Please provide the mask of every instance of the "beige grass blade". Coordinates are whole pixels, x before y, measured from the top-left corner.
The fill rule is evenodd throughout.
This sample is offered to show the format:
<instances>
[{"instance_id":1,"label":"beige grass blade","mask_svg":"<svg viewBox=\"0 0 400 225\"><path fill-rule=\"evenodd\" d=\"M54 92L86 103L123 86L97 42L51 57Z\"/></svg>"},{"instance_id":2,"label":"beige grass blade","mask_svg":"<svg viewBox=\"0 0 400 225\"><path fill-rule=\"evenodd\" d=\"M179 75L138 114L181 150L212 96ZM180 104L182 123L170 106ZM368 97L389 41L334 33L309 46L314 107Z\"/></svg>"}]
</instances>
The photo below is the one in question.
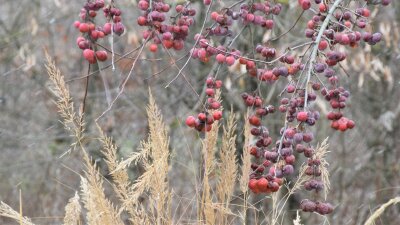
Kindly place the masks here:
<instances>
[{"instance_id":1,"label":"beige grass blade","mask_svg":"<svg viewBox=\"0 0 400 225\"><path fill-rule=\"evenodd\" d=\"M251 169L251 165L250 144L251 138L252 136L250 132L251 128L247 118L249 117L249 111L248 111L245 116L244 135L244 140L243 153L241 158L242 160L241 172L241 176L239 181L240 185L240 190L244 193L246 194L248 190L249 175L250 175Z\"/></svg>"},{"instance_id":2,"label":"beige grass blade","mask_svg":"<svg viewBox=\"0 0 400 225\"><path fill-rule=\"evenodd\" d=\"M74 197L71 198L65 208L66 213L64 219L64 225L75 225L80 224L80 218L81 210L80 199L78 193L76 192Z\"/></svg>"},{"instance_id":3,"label":"beige grass blade","mask_svg":"<svg viewBox=\"0 0 400 225\"><path fill-rule=\"evenodd\" d=\"M222 204L222 208L229 209L230 202L232 198L237 177L237 170L236 147L235 143L236 139L236 126L235 113L231 112L226 124L223 128L222 146L219 152L220 157L219 166L219 178L218 176L219 181L216 187L216 192L218 199L219 203ZM227 219L226 210L218 210L219 214L219 218L220 223L224 224Z\"/></svg>"},{"instance_id":4,"label":"beige grass blade","mask_svg":"<svg viewBox=\"0 0 400 225\"><path fill-rule=\"evenodd\" d=\"M167 224L171 223L171 215L170 210L171 200L171 194L168 183L168 176L169 166L168 161L170 156L169 143L169 136L160 111L157 106L151 91L149 89L149 103L146 109L148 117L149 129L149 136L147 140L142 142L138 153L134 154L126 160L119 163L113 173L117 173L127 167L132 162L139 162L144 166L145 171L130 188L130 196L124 203L124 205L132 205L144 192L149 191L148 196L151 206L150 211L153 215L153 219L156 224Z\"/></svg>"},{"instance_id":5,"label":"beige grass blade","mask_svg":"<svg viewBox=\"0 0 400 225\"><path fill-rule=\"evenodd\" d=\"M10 206L3 202L0 202L0 216L1 216L13 219L14 220L20 224L23 225L34 225L29 218L25 217L24 217L18 212L11 208Z\"/></svg>"},{"instance_id":6,"label":"beige grass blade","mask_svg":"<svg viewBox=\"0 0 400 225\"><path fill-rule=\"evenodd\" d=\"M375 224L375 221L383 214L386 209L392 205L394 205L400 203L400 197L397 197L390 200L384 204L379 207L367 220L364 225L371 225Z\"/></svg>"},{"instance_id":7,"label":"beige grass blade","mask_svg":"<svg viewBox=\"0 0 400 225\"><path fill-rule=\"evenodd\" d=\"M46 52L47 63L45 66L50 80L52 84L50 89L57 98L56 106L57 105L62 121L61 121L67 131L71 133L75 140L71 145L70 149L62 155L62 156L68 153L76 148L83 138L84 122L82 113L76 114L74 109L74 105L72 99L70 95L69 89L60 70L56 67L55 63Z\"/></svg>"}]
</instances>

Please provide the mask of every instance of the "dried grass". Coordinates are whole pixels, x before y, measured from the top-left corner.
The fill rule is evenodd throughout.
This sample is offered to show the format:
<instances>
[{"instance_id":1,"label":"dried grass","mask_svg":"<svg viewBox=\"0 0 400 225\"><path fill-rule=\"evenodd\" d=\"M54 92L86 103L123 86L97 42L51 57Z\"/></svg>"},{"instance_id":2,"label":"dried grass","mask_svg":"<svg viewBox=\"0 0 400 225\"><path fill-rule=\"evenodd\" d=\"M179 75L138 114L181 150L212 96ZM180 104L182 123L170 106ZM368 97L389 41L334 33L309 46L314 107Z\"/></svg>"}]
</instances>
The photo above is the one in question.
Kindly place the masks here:
<instances>
[{"instance_id":1,"label":"dried grass","mask_svg":"<svg viewBox=\"0 0 400 225\"><path fill-rule=\"evenodd\" d=\"M150 90L149 91L149 103L146 109L148 118L149 134L147 140L142 141L138 150L122 161L118 159L118 148L111 137L106 136L97 123L99 135L98 139L102 145L101 151L103 155L112 179L110 183L121 204L116 206L106 197L103 186L104 179L101 175L85 149L83 141L85 126L82 112L75 113L74 105L67 86L62 75L48 55L46 55L48 61L46 66L52 85L51 89L57 98L56 104L58 108L65 128L75 140L70 149L81 148L85 171L81 179L81 192L70 199L65 209L66 213L63 224L70 225L81 224L81 215L89 225L105 224L122 225L121 215L124 210L128 213L131 224L144 225L165 225L174 224L171 213L172 194L168 180L169 162L171 156L169 136L160 111ZM267 214L249 203L248 181L251 170L251 156L249 150L252 136L250 132L251 127L247 120L249 113L245 116L243 153L241 157L242 165L239 172L236 149L237 128L235 114L231 113L223 127L221 143L218 143L220 125L218 121L214 123L211 131L207 133L202 141L201 155L203 160L202 175L202 185L195 190L201 193L195 196L198 208L197 213L196 224L232 224L235 219L240 218L242 224L246 223L248 209ZM271 197L273 206L269 223L275 224L282 223L285 215L285 206L290 197L301 188L306 179L305 173L306 165L302 165L299 176L287 193L282 196L281 192L275 193ZM315 157L321 160L322 179L325 185L325 197L330 187L326 157L328 146L326 138L316 149ZM1 201L0 210L0 215L11 218L23 224L30 225L34 223ZM145 171L136 181L131 182L128 175L128 168L133 163L142 165ZM235 207L232 203L236 184L241 193L242 200L239 204L242 212L236 213L232 212ZM373 221L382 214L385 208L392 204L399 203L400 199L396 199L385 204L374 213L368 221ZM296 225L301 225L299 213L293 223ZM146 204L139 203L138 198L147 198ZM254 213L254 222L259 222L258 213ZM81 202L86 210L82 213ZM219 101L220 91L216 96Z\"/></svg>"},{"instance_id":2,"label":"dried grass","mask_svg":"<svg viewBox=\"0 0 400 225\"><path fill-rule=\"evenodd\" d=\"M228 206L233 194L234 188L235 182L236 184L237 172L236 145L235 143L236 137L236 124L235 115L232 111L227 121L227 125L223 127L222 147L219 153L220 157L219 170L219 181L217 185L217 193L218 199L220 203L225 203L226 206Z\"/></svg>"},{"instance_id":3,"label":"dried grass","mask_svg":"<svg viewBox=\"0 0 400 225\"><path fill-rule=\"evenodd\" d=\"M46 57L47 63L45 66L51 82L50 89L53 93L57 99L56 104L58 108L58 111L62 119L61 123L63 124L65 129L69 132L74 139L70 149L62 155L69 153L77 147L78 147L83 138L84 128L85 124L83 118L83 113L79 112L78 116L75 112L74 105L72 99L70 95L69 89L64 79L64 77L56 66L54 61L51 58L46 51Z\"/></svg>"},{"instance_id":4,"label":"dried grass","mask_svg":"<svg viewBox=\"0 0 400 225\"><path fill-rule=\"evenodd\" d=\"M236 139L236 124L235 115L231 110L226 126L223 126L222 146L219 152L220 157L220 161L218 164L219 173L218 182L216 187L216 191L218 202L226 209L228 209L232 198L237 177L237 170L236 147L235 143ZM224 224L227 220L226 216L228 215L227 210L220 210L219 217L220 224Z\"/></svg>"},{"instance_id":5,"label":"dried grass","mask_svg":"<svg viewBox=\"0 0 400 225\"><path fill-rule=\"evenodd\" d=\"M315 151L315 158L320 160L321 164L320 164L319 168L321 171L321 178L324 185L324 195L325 199L326 199L330 189L330 185L329 172L328 168L329 164L326 159L326 155L330 152L328 150L329 146L328 142L328 138L326 138L322 143L317 145L317 147Z\"/></svg>"},{"instance_id":6,"label":"dried grass","mask_svg":"<svg viewBox=\"0 0 400 225\"><path fill-rule=\"evenodd\" d=\"M244 140L243 153L241 157L242 163L241 169L240 184L240 189L245 195L248 191L248 188L249 176L251 172L251 161L250 148L250 144L252 136L250 132L251 128L251 126L247 119L249 116L249 111L248 111L245 116L244 121L245 121L244 130Z\"/></svg>"},{"instance_id":7,"label":"dried grass","mask_svg":"<svg viewBox=\"0 0 400 225\"><path fill-rule=\"evenodd\" d=\"M299 213L299 211L297 211L296 219L294 220L293 221L293 225L303 225L301 223L301 219Z\"/></svg>"},{"instance_id":8,"label":"dried grass","mask_svg":"<svg viewBox=\"0 0 400 225\"><path fill-rule=\"evenodd\" d=\"M0 216L6 217L14 220L20 224L21 225L34 225L29 218L25 217L22 216L21 213L18 212L12 209L10 206L3 202L0 202Z\"/></svg>"},{"instance_id":9,"label":"dried grass","mask_svg":"<svg viewBox=\"0 0 400 225\"><path fill-rule=\"evenodd\" d=\"M77 191L74 196L74 197L71 198L65 208L66 213L64 219L64 225L76 225L81 223L80 220L81 209L80 200L78 193Z\"/></svg>"},{"instance_id":10,"label":"dried grass","mask_svg":"<svg viewBox=\"0 0 400 225\"><path fill-rule=\"evenodd\" d=\"M400 197L396 197L391 199L387 202L379 207L366 221L364 225L371 225L375 224L375 221L383 214L386 209L392 205L394 205L400 203Z\"/></svg>"}]
</instances>

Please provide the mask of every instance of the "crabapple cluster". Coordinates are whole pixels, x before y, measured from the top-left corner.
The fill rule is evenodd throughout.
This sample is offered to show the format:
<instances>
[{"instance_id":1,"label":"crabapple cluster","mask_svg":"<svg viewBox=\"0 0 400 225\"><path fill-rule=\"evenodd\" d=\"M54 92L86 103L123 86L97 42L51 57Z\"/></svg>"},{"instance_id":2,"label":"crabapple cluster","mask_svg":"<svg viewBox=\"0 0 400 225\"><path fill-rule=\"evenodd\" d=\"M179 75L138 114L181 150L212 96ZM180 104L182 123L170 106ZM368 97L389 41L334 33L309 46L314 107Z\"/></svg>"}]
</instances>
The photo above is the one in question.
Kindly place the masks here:
<instances>
[{"instance_id":1,"label":"crabapple cluster","mask_svg":"<svg viewBox=\"0 0 400 225\"><path fill-rule=\"evenodd\" d=\"M377 3L388 6L391 0L358 0L367 4L344 5L346 1L298 0L298 4L305 15L311 15L304 30L305 36L310 42L287 48L284 52L280 53L269 41L257 45L250 55L231 46L247 26L255 26L259 29L271 30L274 26L274 17L280 14L283 5L272 3L276 1L265 0L260 2L243 1L210 13L211 26L194 35L195 45L191 50L191 57L205 63L213 59L221 65L231 66L235 64L244 67L249 76L258 80L260 84L271 84L281 79L288 83L280 95L280 103L277 108L264 102L262 97L255 94L243 93L242 98L246 106L252 109L247 122L252 126L251 133L255 138L249 149L253 159L248 187L255 193L268 193L278 191L284 179L295 173L295 163L298 158L305 158L307 162L306 175L310 177L304 184L305 190L318 193L324 189L321 160L312 145L314 134L311 129L320 118L320 113L312 108L313 102L321 95L329 104L331 109L327 116L333 129L345 131L354 127L356 122L343 116L343 111L350 96L350 92L341 85L336 69L347 56L342 48L348 46L353 48L367 44L374 45L382 40L382 34L370 32L369 18L371 14L368 5ZM167 22L167 14L171 7L162 0L139 0L138 7L144 12L137 20L137 24L149 28L143 32L144 39L153 41L148 48L155 53L161 43L166 48L182 49L189 32L189 27L193 25L196 11L190 8L190 3L175 6L176 15L169 18L171 23ZM207 132L211 130L213 122L222 119L221 103L216 98L217 91L221 86L221 81L209 77L206 81L205 93L208 97L203 111L196 116L187 117L186 124L200 132ZM282 113L285 123L280 132L280 138L274 142L266 126L262 125L264 117L276 111ZM304 199L299 206L305 212L316 212L323 215L333 212L333 207L330 203L313 200ZM241 33L234 34L233 24L243 26ZM294 50L309 46L302 55L295 54ZM213 0L203 0L203 4L212 7ZM215 44L220 36L220 44Z\"/></svg>"},{"instance_id":2,"label":"crabapple cluster","mask_svg":"<svg viewBox=\"0 0 400 225\"><path fill-rule=\"evenodd\" d=\"M172 20L172 24L167 22L167 14L170 10L170 5L162 1L158 1L140 0L138 4L139 8L143 11L142 15L138 17L137 21L138 25L147 27L149 28L142 33L145 40L153 40L153 43L149 45L149 50L155 53L158 49L158 45L162 44L165 48L169 49L172 48L176 50L180 50L184 48L184 43L189 33L189 27L193 25L194 21L193 17L196 13L195 9L189 8L190 4L175 6L176 16L171 16Z\"/></svg>"},{"instance_id":3,"label":"crabapple cluster","mask_svg":"<svg viewBox=\"0 0 400 225\"><path fill-rule=\"evenodd\" d=\"M305 212L316 212L322 215L324 215L332 213L334 209L332 205L329 203L324 202L314 201L307 199L303 199L300 204L300 208Z\"/></svg>"},{"instance_id":4,"label":"crabapple cluster","mask_svg":"<svg viewBox=\"0 0 400 225\"><path fill-rule=\"evenodd\" d=\"M255 159L251 165L252 173L249 180L248 186L251 191L257 194L260 193L269 193L278 191L283 182L283 175L288 175L293 173L294 169L292 164L294 161L293 155L290 156L290 152L285 153L285 158L283 159L288 161L285 164L279 163L280 159L276 147L271 148L272 140L266 127L262 125L262 118L268 115L275 112L275 107L271 105L264 105L261 96L253 95L247 93L243 93L242 98L246 106L254 109L252 114L249 115L248 122L252 127L250 132L255 137L255 141L249 148L250 153ZM281 169L277 169L276 166L278 163L282 166Z\"/></svg>"},{"instance_id":5,"label":"crabapple cluster","mask_svg":"<svg viewBox=\"0 0 400 225\"><path fill-rule=\"evenodd\" d=\"M94 64L98 61L107 61L107 52L103 50L96 50L96 42L100 39L112 33L112 31L118 35L121 35L124 31L124 27L121 21L121 11L117 8L112 5L105 6L104 0L98 0L94 1L88 1L81 10L79 16L82 21L75 21L74 26L83 34L77 38L76 43L81 50L82 48L84 57L90 64ZM107 21L112 21L112 23L110 22L105 23L104 26L96 26L94 20L97 14L100 9L103 9L104 15L107 19Z\"/></svg>"},{"instance_id":6,"label":"crabapple cluster","mask_svg":"<svg viewBox=\"0 0 400 225\"><path fill-rule=\"evenodd\" d=\"M197 117L192 116L188 116L186 120L186 125L195 129L200 132L209 132L212 128L212 124L216 121L220 120L222 117L221 103L216 99L217 90L221 89L222 84L222 80L216 80L212 77L206 78L206 88L205 92L208 97L205 106L205 111L199 113Z\"/></svg>"},{"instance_id":7,"label":"crabapple cluster","mask_svg":"<svg viewBox=\"0 0 400 225\"><path fill-rule=\"evenodd\" d=\"M346 107L346 101L349 97L349 92L339 85L339 77L335 75L336 72L333 67L346 59L346 54L337 50L336 47L338 45L356 47L360 45L362 41L373 46L382 39L382 33L361 32L367 27L368 22L368 18L371 14L369 9L365 7L361 7L354 10L349 9L343 10L337 10L333 12L332 19L328 24L321 37L318 44L318 59L314 62L312 71L315 76L323 75L327 78L329 86L321 90L321 93L330 104L330 105L336 112L332 111L327 116L329 120L332 120L331 127L341 131L345 131L354 127L355 122L343 116L341 111ZM329 6L321 1L314 1L318 6L318 12L308 21L305 33L306 37L316 41L321 31L319 29L326 19ZM304 10L308 10L313 6L310 0L299 0L298 3Z\"/></svg>"},{"instance_id":8,"label":"crabapple cluster","mask_svg":"<svg viewBox=\"0 0 400 225\"><path fill-rule=\"evenodd\" d=\"M208 40L202 35L196 33L195 38L196 40L199 39L199 44L197 48L193 48L191 52L191 57L195 59L198 59L203 62L208 62L211 56L215 56L216 61L220 64L225 64L229 66L233 65L237 59L239 59L241 52L237 50L233 49L228 53L227 48L221 45L217 47L214 47L210 45Z\"/></svg>"},{"instance_id":9,"label":"crabapple cluster","mask_svg":"<svg viewBox=\"0 0 400 225\"><path fill-rule=\"evenodd\" d=\"M233 25L234 21L241 21L243 26L251 24L268 29L272 29L274 25L272 18L272 15L278 15L281 11L282 7L280 3L274 5L268 1L263 2L265 3L243 3L240 5L240 9L236 10L231 8L225 8L220 11L213 11L210 15L211 19L215 22L214 26L206 29L206 34L195 34L195 40L198 41L198 46L192 50L192 57L198 59L203 62L208 62L211 56L215 56L216 61L221 64L225 64L229 66L233 65L236 61L241 58L241 52L236 49L228 49L222 45L215 47L210 44L212 42L208 39L212 36L232 36L233 32L230 28ZM211 2L205 1L203 2L207 5Z\"/></svg>"},{"instance_id":10,"label":"crabapple cluster","mask_svg":"<svg viewBox=\"0 0 400 225\"><path fill-rule=\"evenodd\" d=\"M233 23L234 20L240 20L245 25L251 24L262 27L268 29L272 29L274 25L274 21L272 19L272 15L279 15L282 8L281 4L276 4L274 5L268 1L263 2L265 3L242 3L240 6L239 12L229 8L223 10L219 12L215 11L211 13L211 19L217 23L217 24L214 28L210 29L211 34L218 36L232 35L232 32L228 29Z\"/></svg>"},{"instance_id":11,"label":"crabapple cluster","mask_svg":"<svg viewBox=\"0 0 400 225\"><path fill-rule=\"evenodd\" d=\"M313 191L317 193L324 189L324 184L321 178L322 173L320 168L321 164L321 160L314 156L313 154L312 158L308 158L307 165L305 172L305 174L310 178L306 181L305 181L303 186L305 190L309 191ZM316 212L322 215L330 214L333 210L333 206L331 204L326 202L314 201L307 199L303 199L300 204L300 208L305 212ZM301 151L307 151L306 149Z\"/></svg>"}]
</instances>

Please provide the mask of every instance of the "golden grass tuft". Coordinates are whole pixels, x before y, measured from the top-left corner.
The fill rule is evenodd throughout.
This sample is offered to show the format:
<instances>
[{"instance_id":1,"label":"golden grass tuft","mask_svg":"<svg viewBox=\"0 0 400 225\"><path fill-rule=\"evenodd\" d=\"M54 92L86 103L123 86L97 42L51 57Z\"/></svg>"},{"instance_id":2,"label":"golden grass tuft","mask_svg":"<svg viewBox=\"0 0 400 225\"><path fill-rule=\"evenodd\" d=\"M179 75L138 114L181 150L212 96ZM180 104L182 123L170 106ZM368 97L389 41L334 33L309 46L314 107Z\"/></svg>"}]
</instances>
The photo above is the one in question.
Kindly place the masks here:
<instances>
[{"instance_id":1,"label":"golden grass tuft","mask_svg":"<svg viewBox=\"0 0 400 225\"><path fill-rule=\"evenodd\" d=\"M231 110L226 126L223 126L222 146L219 152L220 157L219 168L219 181L216 188L217 190L217 195L219 203L224 204L226 208L228 207L233 195L235 183L236 183L237 173L236 145L235 143L236 139L236 124L235 115ZM220 220L225 221L222 216L224 215L220 215Z\"/></svg>"},{"instance_id":2,"label":"golden grass tuft","mask_svg":"<svg viewBox=\"0 0 400 225\"><path fill-rule=\"evenodd\" d=\"M81 224L80 220L81 210L80 199L77 191L74 196L74 197L71 198L65 208L66 213L64 219L64 225L74 225Z\"/></svg>"},{"instance_id":3,"label":"golden grass tuft","mask_svg":"<svg viewBox=\"0 0 400 225\"><path fill-rule=\"evenodd\" d=\"M82 197L84 205L87 211L86 216L88 223L94 225L109 224L122 225L123 223L118 214L118 211L113 205L106 197L102 185L102 179L95 166L91 166L85 174L86 178L81 176L81 189Z\"/></svg>"},{"instance_id":4,"label":"golden grass tuft","mask_svg":"<svg viewBox=\"0 0 400 225\"><path fill-rule=\"evenodd\" d=\"M251 172L251 161L250 148L250 144L252 136L250 132L251 128L251 126L249 122L248 123L248 118L250 113L248 111L245 116L244 121L245 121L244 128L244 140L243 153L241 157L242 163L241 169L240 184L240 189L242 193L246 193L248 192L248 188L249 176Z\"/></svg>"},{"instance_id":5,"label":"golden grass tuft","mask_svg":"<svg viewBox=\"0 0 400 225\"><path fill-rule=\"evenodd\" d=\"M52 83L50 89L57 98L56 104L58 108L62 120L61 122L66 130L72 134L70 135L74 138L74 142L71 144L71 148L62 155L69 153L77 147L83 138L84 126L83 113L79 112L78 116L75 112L74 105L72 99L70 95L69 89L64 79L64 77L51 58L46 52L47 65L45 65L49 78Z\"/></svg>"},{"instance_id":6,"label":"golden grass tuft","mask_svg":"<svg viewBox=\"0 0 400 225\"><path fill-rule=\"evenodd\" d=\"M383 214L386 209L392 205L394 205L400 203L400 197L396 197L389 200L389 201L382 205L376 210L375 211L366 221L364 225L374 225L376 220Z\"/></svg>"},{"instance_id":7,"label":"golden grass tuft","mask_svg":"<svg viewBox=\"0 0 400 225\"><path fill-rule=\"evenodd\" d=\"M129 158L121 162L117 165L113 165L114 169L111 174L114 176L122 171L133 162L137 163L140 162L144 166L145 171L129 189L129 197L123 201L123 205L132 207L140 196L147 191L149 192L148 196L150 201L150 205L154 207L150 210L153 223L158 224L169 224L171 220L170 205L171 194L168 183L168 174L169 166L168 161L170 156L169 143L169 138L167 130L162 118L161 113L156 104L153 96L149 89L149 103L146 109L148 117L149 129L149 136L147 141L143 141L141 144L139 153L132 154Z\"/></svg>"},{"instance_id":8,"label":"golden grass tuft","mask_svg":"<svg viewBox=\"0 0 400 225\"><path fill-rule=\"evenodd\" d=\"M21 213L18 212L11 208L10 206L3 202L0 202L0 216L6 217L14 220L20 224L21 225L34 225L29 218L25 217L22 216Z\"/></svg>"},{"instance_id":9,"label":"golden grass tuft","mask_svg":"<svg viewBox=\"0 0 400 225\"><path fill-rule=\"evenodd\" d=\"M215 214L215 208L213 207L212 192L211 187L209 182L210 176L214 171L216 162L215 161L215 154L218 137L219 124L218 122L214 122L213 126L210 132L206 134L205 140L202 141L202 145L203 167L203 183L201 199L199 209L200 209L199 216L199 221L206 222L204 223L208 225L215 224L216 215Z\"/></svg>"},{"instance_id":10,"label":"golden grass tuft","mask_svg":"<svg viewBox=\"0 0 400 225\"><path fill-rule=\"evenodd\" d=\"M329 146L328 142L328 138L326 138L322 143L317 145L315 152L315 159L319 159L321 163L319 169L320 167L321 173L321 178L324 185L324 195L325 199L326 199L330 189L330 185L329 172L328 168L329 164L326 159L326 155L330 152L328 150Z\"/></svg>"}]
</instances>

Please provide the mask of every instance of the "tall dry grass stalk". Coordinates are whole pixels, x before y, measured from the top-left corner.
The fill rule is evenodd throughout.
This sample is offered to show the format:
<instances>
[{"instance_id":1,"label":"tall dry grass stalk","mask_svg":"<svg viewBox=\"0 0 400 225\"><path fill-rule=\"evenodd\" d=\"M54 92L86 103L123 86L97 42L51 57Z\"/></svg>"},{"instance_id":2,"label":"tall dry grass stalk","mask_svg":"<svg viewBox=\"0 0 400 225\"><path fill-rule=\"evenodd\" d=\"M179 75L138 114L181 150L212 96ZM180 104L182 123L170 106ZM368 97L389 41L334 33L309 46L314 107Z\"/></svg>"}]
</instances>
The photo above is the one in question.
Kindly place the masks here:
<instances>
[{"instance_id":1,"label":"tall dry grass stalk","mask_svg":"<svg viewBox=\"0 0 400 225\"><path fill-rule=\"evenodd\" d=\"M387 202L379 207L366 221L364 225L374 225L376 220L383 214L386 209L392 205L394 205L400 203L400 197L396 197L396 198L391 199Z\"/></svg>"},{"instance_id":2,"label":"tall dry grass stalk","mask_svg":"<svg viewBox=\"0 0 400 225\"><path fill-rule=\"evenodd\" d=\"M251 163L250 144L252 140L251 130L251 126L248 120L248 118L250 114L249 110L248 110L244 117L245 124L244 125L244 139L243 152L241 158L242 162L241 171L241 175L239 181L239 187L243 195L243 200L242 211L241 216L243 224L245 224L247 216L247 211L249 207L248 204L248 188L249 176L251 172Z\"/></svg>"},{"instance_id":3,"label":"tall dry grass stalk","mask_svg":"<svg viewBox=\"0 0 400 225\"><path fill-rule=\"evenodd\" d=\"M3 202L0 202L0 216L6 217L14 220L20 224L21 225L34 225L29 218L25 217L20 213L11 208L10 206Z\"/></svg>"},{"instance_id":4,"label":"tall dry grass stalk","mask_svg":"<svg viewBox=\"0 0 400 225\"><path fill-rule=\"evenodd\" d=\"M114 191L121 202L123 203L118 214L121 214L124 210L128 212L131 222L136 225L150 224L149 219L141 206L140 208L136 203L131 201L132 191L127 168L121 168L117 170L119 163L117 156L117 151L118 147L114 143L112 138L105 135L105 133L101 130L100 126L97 126L100 134L100 138L99 139L102 144L102 149L101 151L104 156L104 159L107 165L108 169L111 173L112 181L111 185L112 185Z\"/></svg>"},{"instance_id":5,"label":"tall dry grass stalk","mask_svg":"<svg viewBox=\"0 0 400 225\"><path fill-rule=\"evenodd\" d=\"M148 191L148 197L151 205L150 209L152 221L153 224L172 224L171 211L171 201L172 195L169 189L168 178L169 165L168 162L170 156L169 143L169 138L166 126L163 121L161 113L156 104L153 96L149 89L149 103L146 109L148 117L149 129L149 136L147 141L143 141L140 146L139 152L133 154L125 160L115 165L110 165L115 168L112 172L113 177L120 173L126 173L125 170L132 162L136 163L140 163L144 166L145 171L133 185L129 189L129 197L123 201L123 205L128 208L136 205L137 200L144 192ZM115 158L109 152L109 158Z\"/></svg>"},{"instance_id":6,"label":"tall dry grass stalk","mask_svg":"<svg viewBox=\"0 0 400 225\"><path fill-rule=\"evenodd\" d=\"M64 219L64 225L74 225L81 224L80 218L81 214L81 210L80 199L78 193L79 192L76 192L74 197L71 198L65 208L66 213Z\"/></svg>"},{"instance_id":7,"label":"tall dry grass stalk","mask_svg":"<svg viewBox=\"0 0 400 225\"><path fill-rule=\"evenodd\" d=\"M198 216L198 220L205 224L210 225L215 224L216 215L215 214L215 209L212 198L212 190L210 184L210 175L215 172L214 170L216 165L215 158L215 153L217 144L218 136L219 124L218 122L214 122L213 126L210 132L206 134L205 138L202 142L202 146L203 168L203 185L201 195L201 201L198 202L200 211Z\"/></svg>"},{"instance_id":8,"label":"tall dry grass stalk","mask_svg":"<svg viewBox=\"0 0 400 225\"><path fill-rule=\"evenodd\" d=\"M330 185L329 172L328 168L329 164L326 159L326 155L329 153L328 148L329 150L328 138L326 138L322 143L317 145L315 153L315 159L319 159L321 163L319 167L321 171L321 176L324 186L323 191L324 189L324 198L326 199L330 189Z\"/></svg>"},{"instance_id":9,"label":"tall dry grass stalk","mask_svg":"<svg viewBox=\"0 0 400 225\"><path fill-rule=\"evenodd\" d=\"M85 172L85 177L81 176L81 187L82 199L85 207L87 211L86 216L88 223L94 225L109 224L122 225L123 223L118 213L118 209L114 207L112 203L106 198L103 187L103 179L94 165L88 168L88 171Z\"/></svg>"},{"instance_id":10,"label":"tall dry grass stalk","mask_svg":"<svg viewBox=\"0 0 400 225\"><path fill-rule=\"evenodd\" d=\"M219 152L218 175L219 173L218 182L216 186L216 191L217 199L219 204L226 209L229 209L230 203L232 198L237 177L237 170L236 147L236 123L235 114L231 111L226 123L223 127L222 146ZM218 216L219 224L225 224L228 219L227 210L219 210Z\"/></svg>"},{"instance_id":11,"label":"tall dry grass stalk","mask_svg":"<svg viewBox=\"0 0 400 225\"><path fill-rule=\"evenodd\" d=\"M62 155L69 153L77 147L78 147L83 138L84 128L85 123L84 123L82 110L78 115L75 111L73 102L67 85L61 72L57 67L46 51L45 55L46 55L47 64L45 65L49 78L52 83L50 89L57 99L56 104L58 108L58 111L62 119L61 122L64 126L64 127L71 135L74 139L70 149Z\"/></svg>"},{"instance_id":12,"label":"tall dry grass stalk","mask_svg":"<svg viewBox=\"0 0 400 225\"><path fill-rule=\"evenodd\" d=\"M103 188L103 180L95 165L91 161L89 156L82 141L83 138L84 126L85 125L82 111L77 115L75 112L73 102L63 76L60 71L47 53L46 52L47 64L46 66L49 77L52 82L52 88L53 92L57 98L56 104L59 110L65 129L74 137L74 141L72 145L73 149L77 147L81 148L86 169L85 173L85 177L81 177L82 200L87 211L86 217L89 224L97 225L98 224L123 224L123 223L113 205L105 196Z\"/></svg>"},{"instance_id":13,"label":"tall dry grass stalk","mask_svg":"<svg viewBox=\"0 0 400 225\"><path fill-rule=\"evenodd\" d=\"M210 132L206 132L205 137L202 141L203 174L202 180L201 199L198 200L198 221L205 224L210 225L216 223L216 214L215 209L222 207L219 205L215 205L213 202L212 188L210 184L211 174L215 174L216 162L215 156L217 148L218 134L220 125L219 121L215 121ZM220 91L218 90L215 96L216 101L220 101Z\"/></svg>"},{"instance_id":14,"label":"tall dry grass stalk","mask_svg":"<svg viewBox=\"0 0 400 225\"><path fill-rule=\"evenodd\" d=\"M293 220L293 225L303 225L301 223L301 219L299 213L299 211L297 211L296 214L296 219Z\"/></svg>"}]
</instances>

